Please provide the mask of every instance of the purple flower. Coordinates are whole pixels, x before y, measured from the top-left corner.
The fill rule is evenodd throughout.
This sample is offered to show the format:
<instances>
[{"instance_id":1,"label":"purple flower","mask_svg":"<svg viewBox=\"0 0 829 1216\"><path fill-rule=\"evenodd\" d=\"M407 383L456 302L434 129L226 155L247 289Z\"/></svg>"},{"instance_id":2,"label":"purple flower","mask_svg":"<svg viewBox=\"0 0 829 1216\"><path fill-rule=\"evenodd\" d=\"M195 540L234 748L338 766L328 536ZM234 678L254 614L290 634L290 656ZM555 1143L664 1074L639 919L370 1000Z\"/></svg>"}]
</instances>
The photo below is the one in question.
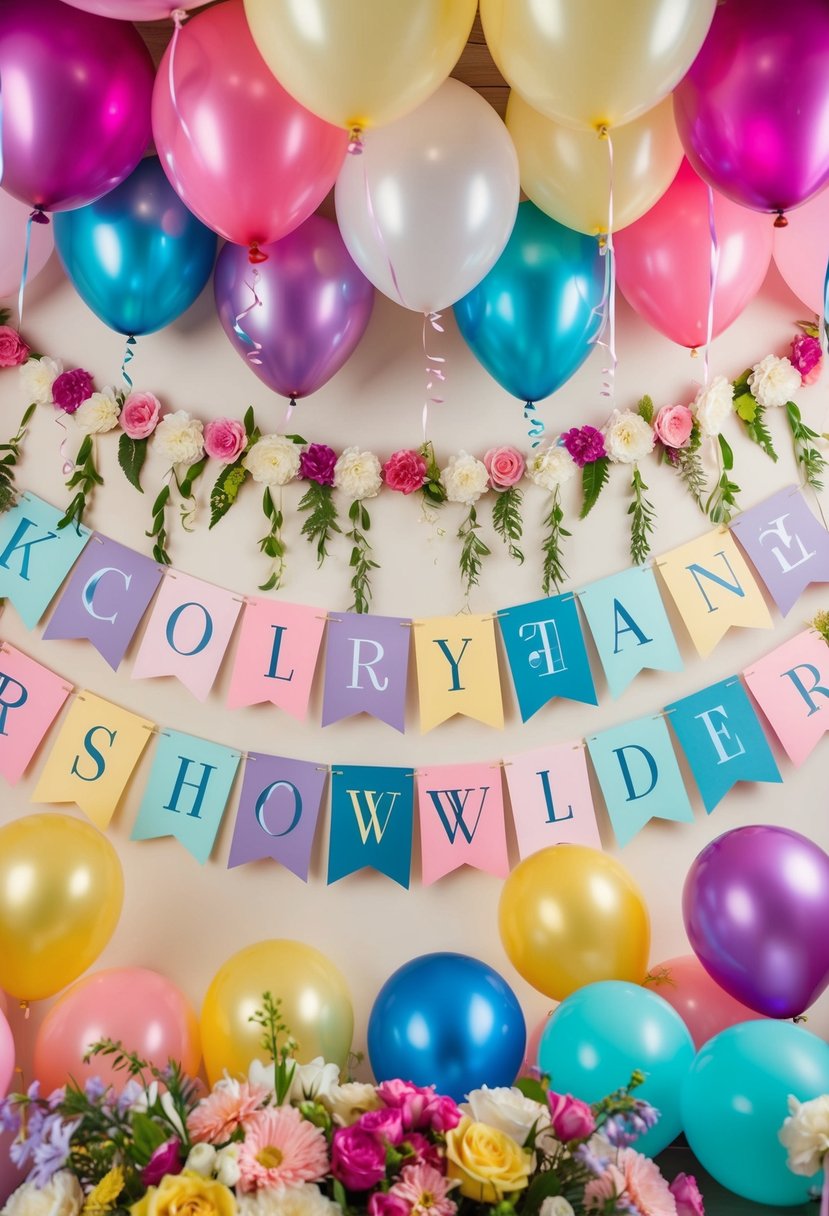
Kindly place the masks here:
<instances>
[{"instance_id":1,"label":"purple flower","mask_svg":"<svg viewBox=\"0 0 829 1216\"><path fill-rule=\"evenodd\" d=\"M641 1136L657 1124L660 1116L660 1112L645 1101L637 1100L632 1111L612 1116L606 1122L602 1130L605 1137L614 1147L621 1148L630 1146Z\"/></svg>"},{"instance_id":2,"label":"purple flower","mask_svg":"<svg viewBox=\"0 0 829 1216\"><path fill-rule=\"evenodd\" d=\"M133 1106L144 1093L144 1088L134 1078L130 1078L124 1086L116 1101L116 1109L119 1115L123 1115L131 1110Z\"/></svg>"},{"instance_id":3,"label":"purple flower","mask_svg":"<svg viewBox=\"0 0 829 1216\"><path fill-rule=\"evenodd\" d=\"M52 385L52 396L54 404L66 413L73 414L78 408L94 391L93 377L86 371L80 368L64 372L57 376Z\"/></svg>"},{"instance_id":4,"label":"purple flower","mask_svg":"<svg viewBox=\"0 0 829 1216\"><path fill-rule=\"evenodd\" d=\"M337 454L329 445L314 443L301 453L300 460L299 474L301 478L316 482L321 485L333 485L335 464L337 460Z\"/></svg>"},{"instance_id":5,"label":"purple flower","mask_svg":"<svg viewBox=\"0 0 829 1216\"><path fill-rule=\"evenodd\" d=\"M593 1174L598 1177L604 1173L609 1163L607 1158L599 1157L586 1143L578 1146L573 1155L587 1169Z\"/></svg>"},{"instance_id":6,"label":"purple flower","mask_svg":"<svg viewBox=\"0 0 829 1216\"><path fill-rule=\"evenodd\" d=\"M0 1130L16 1135L20 1129L21 1123L21 1118L17 1104L7 1097L0 1101Z\"/></svg>"},{"instance_id":7,"label":"purple flower","mask_svg":"<svg viewBox=\"0 0 829 1216\"><path fill-rule=\"evenodd\" d=\"M603 435L599 430L589 425L578 428L573 428L564 433L561 437L563 445L576 464L582 469L587 463L592 463L607 455Z\"/></svg>"},{"instance_id":8,"label":"purple flower","mask_svg":"<svg viewBox=\"0 0 829 1216\"><path fill-rule=\"evenodd\" d=\"M65 1122L58 1114L51 1114L44 1119L40 1141L34 1149L33 1158L33 1166L28 1179L41 1188L47 1185L55 1173L65 1165L70 1153L70 1142L81 1121Z\"/></svg>"},{"instance_id":9,"label":"purple flower","mask_svg":"<svg viewBox=\"0 0 829 1216\"><path fill-rule=\"evenodd\" d=\"M146 1186L157 1185L165 1175L175 1175L181 1172L183 1165L181 1151L182 1145L178 1138L173 1137L161 1145L155 1150L141 1173L141 1181Z\"/></svg>"},{"instance_id":10,"label":"purple flower","mask_svg":"<svg viewBox=\"0 0 829 1216\"><path fill-rule=\"evenodd\" d=\"M680 1172L670 1184L670 1190L676 1202L678 1216L705 1216L703 1199L698 1187L695 1177Z\"/></svg>"},{"instance_id":11,"label":"purple flower","mask_svg":"<svg viewBox=\"0 0 829 1216\"><path fill-rule=\"evenodd\" d=\"M92 1076L86 1080L84 1087L84 1092L87 1099L92 1103L97 1103L106 1093L109 1087L102 1079L96 1076Z\"/></svg>"}]
</instances>

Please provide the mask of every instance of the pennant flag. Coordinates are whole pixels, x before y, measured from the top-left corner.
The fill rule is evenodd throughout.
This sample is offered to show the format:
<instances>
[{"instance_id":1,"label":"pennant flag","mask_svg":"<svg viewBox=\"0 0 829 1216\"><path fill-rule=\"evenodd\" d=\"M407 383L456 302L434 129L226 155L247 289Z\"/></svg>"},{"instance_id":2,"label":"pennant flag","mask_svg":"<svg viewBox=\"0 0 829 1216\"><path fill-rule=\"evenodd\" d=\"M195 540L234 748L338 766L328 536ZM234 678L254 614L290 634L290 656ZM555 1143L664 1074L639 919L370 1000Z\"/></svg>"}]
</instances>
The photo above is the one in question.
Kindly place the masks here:
<instances>
[{"instance_id":1,"label":"pennant flag","mask_svg":"<svg viewBox=\"0 0 829 1216\"><path fill-rule=\"evenodd\" d=\"M676 672L683 670L683 663L651 567L638 566L591 584L578 593L602 663L611 697L617 698L644 668Z\"/></svg>"},{"instance_id":2,"label":"pennant flag","mask_svg":"<svg viewBox=\"0 0 829 1216\"><path fill-rule=\"evenodd\" d=\"M419 693L421 729L424 733L457 714L472 718L499 729L503 729L503 712L493 618L466 614L413 621Z\"/></svg>"},{"instance_id":3,"label":"pennant flag","mask_svg":"<svg viewBox=\"0 0 829 1216\"><path fill-rule=\"evenodd\" d=\"M406 619L347 613L329 618L327 641L322 727L347 717L364 712L382 720L403 733L404 724L409 648L410 621Z\"/></svg>"},{"instance_id":4,"label":"pennant flag","mask_svg":"<svg viewBox=\"0 0 829 1216\"><path fill-rule=\"evenodd\" d=\"M656 564L683 619L698 653L704 658L710 654L731 626L758 628L772 628L772 622L767 606L746 562L729 532L717 529L664 555Z\"/></svg>"},{"instance_id":5,"label":"pennant flag","mask_svg":"<svg viewBox=\"0 0 829 1216\"><path fill-rule=\"evenodd\" d=\"M228 697L228 707L234 709L269 701L301 721L305 719L325 624L326 612L317 608L285 603L262 598L246 600L242 618L240 638L235 658Z\"/></svg>"},{"instance_id":6,"label":"pennant flag","mask_svg":"<svg viewBox=\"0 0 829 1216\"><path fill-rule=\"evenodd\" d=\"M41 742L72 689L61 677L5 642L0 645L0 774L11 784L16 784L25 772Z\"/></svg>"},{"instance_id":7,"label":"pennant flag","mask_svg":"<svg viewBox=\"0 0 829 1216\"><path fill-rule=\"evenodd\" d=\"M187 575L177 572L165 578L149 619L132 672L132 680L173 675L200 700L206 699L212 686L229 642L242 601L228 591Z\"/></svg>"},{"instance_id":8,"label":"pennant flag","mask_svg":"<svg viewBox=\"0 0 829 1216\"><path fill-rule=\"evenodd\" d=\"M603 732L587 739L588 749L598 777L618 844L624 847L653 817L680 822L693 822L693 814L664 719L660 716L649 716Z\"/></svg>"},{"instance_id":9,"label":"pennant flag","mask_svg":"<svg viewBox=\"0 0 829 1216\"><path fill-rule=\"evenodd\" d=\"M807 586L813 583L829 583L829 535L812 514L798 486L788 486L765 501L737 516L730 526L758 572L782 615L786 616Z\"/></svg>"},{"instance_id":10,"label":"pennant flag","mask_svg":"<svg viewBox=\"0 0 829 1216\"><path fill-rule=\"evenodd\" d=\"M408 890L410 879L413 818L413 773L407 769L345 765L332 769L332 799L328 870L328 884L363 868L370 867L388 876Z\"/></svg>"},{"instance_id":11,"label":"pennant flag","mask_svg":"<svg viewBox=\"0 0 829 1216\"><path fill-rule=\"evenodd\" d=\"M82 526L57 527L64 513L27 491L16 505L0 517L0 596L9 598L29 631L34 629L70 569L84 548L90 536L89 530Z\"/></svg>"},{"instance_id":12,"label":"pennant flag","mask_svg":"<svg viewBox=\"0 0 829 1216\"><path fill-rule=\"evenodd\" d=\"M800 633L758 661L742 675L793 764L798 766L805 761L829 726L829 647L818 633L808 630Z\"/></svg>"},{"instance_id":13,"label":"pennant flag","mask_svg":"<svg viewBox=\"0 0 829 1216\"><path fill-rule=\"evenodd\" d=\"M228 863L228 869L264 858L273 858L307 883L312 849L328 768L294 759L249 752Z\"/></svg>"},{"instance_id":14,"label":"pennant flag","mask_svg":"<svg viewBox=\"0 0 829 1216\"><path fill-rule=\"evenodd\" d=\"M500 611L498 617L522 718L524 723L543 706L554 698L559 697L594 705L598 704L574 594L568 593Z\"/></svg>"},{"instance_id":15,"label":"pennant flag","mask_svg":"<svg viewBox=\"0 0 829 1216\"><path fill-rule=\"evenodd\" d=\"M143 840L172 835L203 865L208 861L225 810L240 758L240 753L210 741L173 731L161 731L159 735L159 746L131 836L131 840Z\"/></svg>"},{"instance_id":16,"label":"pennant flag","mask_svg":"<svg viewBox=\"0 0 829 1216\"><path fill-rule=\"evenodd\" d=\"M108 826L129 779L154 729L154 724L85 690L75 698L48 757L32 797L32 802L75 803L102 831Z\"/></svg>"},{"instance_id":17,"label":"pennant flag","mask_svg":"<svg viewBox=\"0 0 829 1216\"><path fill-rule=\"evenodd\" d=\"M422 883L427 886L464 864L506 879L509 870L500 766L496 764L468 764L436 767L418 771L417 780L422 859Z\"/></svg>"},{"instance_id":18,"label":"pennant flag","mask_svg":"<svg viewBox=\"0 0 829 1216\"><path fill-rule=\"evenodd\" d=\"M671 723L692 771L707 812L711 813L726 793L739 781L781 783L782 779L759 720L739 679L735 676L711 686L666 707Z\"/></svg>"},{"instance_id":19,"label":"pennant flag","mask_svg":"<svg viewBox=\"0 0 829 1216\"><path fill-rule=\"evenodd\" d=\"M117 669L162 578L162 570L155 562L129 548L96 533L80 558L43 634L43 639L88 639L113 669Z\"/></svg>"},{"instance_id":20,"label":"pennant flag","mask_svg":"<svg viewBox=\"0 0 829 1216\"><path fill-rule=\"evenodd\" d=\"M560 843L579 844L602 849L588 774L584 745L580 741L543 747L508 759L505 770L521 859L546 847Z\"/></svg>"}]
</instances>

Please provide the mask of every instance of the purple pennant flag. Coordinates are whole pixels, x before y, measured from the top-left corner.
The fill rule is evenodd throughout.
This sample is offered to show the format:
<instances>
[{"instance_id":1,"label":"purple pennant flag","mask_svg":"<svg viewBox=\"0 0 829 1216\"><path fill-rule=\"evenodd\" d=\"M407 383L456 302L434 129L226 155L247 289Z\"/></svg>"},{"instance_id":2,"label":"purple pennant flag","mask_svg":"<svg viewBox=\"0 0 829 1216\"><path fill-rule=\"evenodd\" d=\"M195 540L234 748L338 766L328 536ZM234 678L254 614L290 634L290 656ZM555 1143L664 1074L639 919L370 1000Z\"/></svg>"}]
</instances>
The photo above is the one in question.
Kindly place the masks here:
<instances>
[{"instance_id":1,"label":"purple pennant flag","mask_svg":"<svg viewBox=\"0 0 829 1216\"><path fill-rule=\"evenodd\" d=\"M258 753L249 753L243 783L228 863L228 869L270 856L307 883L311 852L326 778L327 770L313 763Z\"/></svg>"},{"instance_id":2,"label":"purple pennant flag","mask_svg":"<svg viewBox=\"0 0 829 1216\"><path fill-rule=\"evenodd\" d=\"M75 566L66 588L43 634L44 639L89 639L113 669L117 669L162 578L161 568L149 558L104 536L95 533Z\"/></svg>"},{"instance_id":3,"label":"purple pennant flag","mask_svg":"<svg viewBox=\"0 0 829 1216\"><path fill-rule=\"evenodd\" d=\"M322 718L322 726L328 725L349 716L365 712L384 721L402 733L404 724L410 633L410 620L359 614L340 613L336 618L329 618Z\"/></svg>"},{"instance_id":4,"label":"purple pennant flag","mask_svg":"<svg viewBox=\"0 0 829 1216\"><path fill-rule=\"evenodd\" d=\"M789 485L755 507L743 512L732 521L730 527L761 577L782 615L786 616L807 586L817 582L829 582L829 534L816 520L798 487Z\"/></svg>"}]
</instances>

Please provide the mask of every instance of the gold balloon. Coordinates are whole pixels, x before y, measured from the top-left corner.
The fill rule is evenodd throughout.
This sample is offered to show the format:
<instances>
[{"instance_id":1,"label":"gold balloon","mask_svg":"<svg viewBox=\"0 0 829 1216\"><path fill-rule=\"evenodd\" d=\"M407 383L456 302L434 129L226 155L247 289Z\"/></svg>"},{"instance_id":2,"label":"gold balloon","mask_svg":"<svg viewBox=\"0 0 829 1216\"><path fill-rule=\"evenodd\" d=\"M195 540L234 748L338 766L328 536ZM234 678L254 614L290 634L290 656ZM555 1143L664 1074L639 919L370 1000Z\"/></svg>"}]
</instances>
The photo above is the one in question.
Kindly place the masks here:
<instances>
[{"instance_id":1,"label":"gold balloon","mask_svg":"<svg viewBox=\"0 0 829 1216\"><path fill-rule=\"evenodd\" d=\"M257 48L279 83L305 107L331 123L351 129L386 124L414 109L429 97L448 76L463 51L474 20L477 0L337 0L245 0L245 14Z\"/></svg>"},{"instance_id":2,"label":"gold balloon","mask_svg":"<svg viewBox=\"0 0 829 1216\"><path fill-rule=\"evenodd\" d=\"M342 973L319 951L300 942L285 939L264 941L243 949L225 962L210 984L201 1012L202 1051L210 1084L218 1080L225 1069L236 1075L246 1074L251 1060L263 1057L261 1028L248 1020L261 1005L265 991L281 1001L282 1019L299 1045L295 1056L302 1064L320 1055L341 1067L345 1066L353 1037L353 1014L348 987Z\"/></svg>"},{"instance_id":3,"label":"gold balloon","mask_svg":"<svg viewBox=\"0 0 829 1216\"><path fill-rule=\"evenodd\" d=\"M109 841L94 826L69 816L48 813L31 815L0 827L0 987L18 999L28 1001L48 997L66 987L93 963L109 940L118 921L123 901L123 876L119 858Z\"/></svg>"},{"instance_id":4,"label":"gold balloon","mask_svg":"<svg viewBox=\"0 0 829 1216\"><path fill-rule=\"evenodd\" d=\"M564 225L592 236L607 232L610 176L608 144L593 132L564 126L534 110L515 90L511 92L505 121L518 153L522 189L537 207ZM639 118L613 131L613 231L617 232L645 214L666 191L680 168L683 152L674 121L672 99L668 97Z\"/></svg>"},{"instance_id":5,"label":"gold balloon","mask_svg":"<svg viewBox=\"0 0 829 1216\"><path fill-rule=\"evenodd\" d=\"M505 951L516 970L537 990L559 1002L584 985L603 980L625 980L640 985L647 972L650 941L649 915L640 890L623 866L609 855L585 846L562 844L542 850L522 861L505 881L499 905L499 928Z\"/></svg>"}]
</instances>

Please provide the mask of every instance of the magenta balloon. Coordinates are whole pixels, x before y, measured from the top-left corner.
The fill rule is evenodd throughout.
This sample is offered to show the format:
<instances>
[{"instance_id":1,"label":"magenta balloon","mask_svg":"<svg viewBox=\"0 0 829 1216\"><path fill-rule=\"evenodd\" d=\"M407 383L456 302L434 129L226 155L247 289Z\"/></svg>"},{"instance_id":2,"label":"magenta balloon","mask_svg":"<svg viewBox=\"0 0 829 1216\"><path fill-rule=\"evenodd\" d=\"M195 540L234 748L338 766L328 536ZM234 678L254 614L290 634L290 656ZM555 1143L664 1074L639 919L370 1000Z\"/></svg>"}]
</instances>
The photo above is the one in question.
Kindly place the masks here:
<instances>
[{"instance_id":1,"label":"magenta balloon","mask_svg":"<svg viewBox=\"0 0 829 1216\"><path fill-rule=\"evenodd\" d=\"M785 211L800 204L820 190L829 178L829 7L824 0L799 0L791 7L774 0L726 0L718 5L709 33L696 60L673 95L677 125L686 153L701 176L736 202L759 211Z\"/></svg>"},{"instance_id":2,"label":"magenta balloon","mask_svg":"<svg viewBox=\"0 0 829 1216\"><path fill-rule=\"evenodd\" d=\"M824 287L829 256L829 188L808 201L791 216L786 227L774 230L774 260L781 275L788 287L811 311L820 316L824 309Z\"/></svg>"},{"instance_id":3,"label":"magenta balloon","mask_svg":"<svg viewBox=\"0 0 829 1216\"><path fill-rule=\"evenodd\" d=\"M131 21L151 21L169 17L175 9L190 10L204 4L208 0L169 0L165 3L161 0L63 0L78 9L116 19Z\"/></svg>"},{"instance_id":4,"label":"magenta balloon","mask_svg":"<svg viewBox=\"0 0 829 1216\"><path fill-rule=\"evenodd\" d=\"M150 109L154 73L151 57L134 27L74 9L57 0L4 0L0 14L0 73L3 95L2 136L3 188L22 201L49 211L73 209L94 201L119 185L135 169L151 138Z\"/></svg>"},{"instance_id":5,"label":"magenta balloon","mask_svg":"<svg viewBox=\"0 0 829 1216\"><path fill-rule=\"evenodd\" d=\"M262 247L268 259L254 269L258 278L255 289L260 301L239 323L253 341L261 345L256 365L248 358L253 348L234 331L235 319L255 301L252 288L254 271L243 248L229 244L221 250L214 274L214 293L221 323L233 346L260 379L281 396L301 398L319 389L344 365L365 332L372 309L375 290L350 257L335 222L315 215L281 241Z\"/></svg>"},{"instance_id":6,"label":"magenta balloon","mask_svg":"<svg viewBox=\"0 0 829 1216\"><path fill-rule=\"evenodd\" d=\"M790 1018L803 1012L819 997L829 982L829 855L814 842L794 831L774 826L749 826L728 831L706 846L692 864L683 890L683 915L687 934L694 953L717 984L734 998L758 1012L777 1018Z\"/></svg>"}]
</instances>

